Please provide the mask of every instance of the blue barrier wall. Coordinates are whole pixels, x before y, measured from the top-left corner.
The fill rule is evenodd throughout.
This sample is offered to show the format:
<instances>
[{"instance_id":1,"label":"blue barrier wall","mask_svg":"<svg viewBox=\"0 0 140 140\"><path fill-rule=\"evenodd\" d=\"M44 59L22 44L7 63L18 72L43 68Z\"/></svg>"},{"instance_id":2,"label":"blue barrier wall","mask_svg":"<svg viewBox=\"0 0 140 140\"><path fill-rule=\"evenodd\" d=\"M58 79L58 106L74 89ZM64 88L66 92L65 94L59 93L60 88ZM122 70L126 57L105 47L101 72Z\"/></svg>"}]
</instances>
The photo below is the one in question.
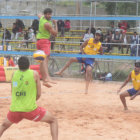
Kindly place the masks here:
<instances>
[{"instance_id":1,"label":"blue barrier wall","mask_svg":"<svg viewBox=\"0 0 140 140\"><path fill-rule=\"evenodd\" d=\"M140 60L140 57L128 56L116 56L112 55L114 56L110 55L92 55L78 54L70 54L56 53L51 53L51 56L60 57L76 57L89 58L93 58L108 59L112 59L127 60ZM20 55L24 56L22 55L29 56L33 55L33 52L16 51L0 51L0 54L5 55Z\"/></svg>"},{"instance_id":2,"label":"blue barrier wall","mask_svg":"<svg viewBox=\"0 0 140 140\"><path fill-rule=\"evenodd\" d=\"M70 16L72 17L68 16L59 16L57 17L53 16L52 19L60 20L58 19L67 20L65 19L70 20L140 20L140 17L133 17L135 16L131 17L83 17L79 16L81 17L75 16ZM0 19L18 19L31 20L38 19L38 17L36 16L0 16Z\"/></svg>"}]
</instances>

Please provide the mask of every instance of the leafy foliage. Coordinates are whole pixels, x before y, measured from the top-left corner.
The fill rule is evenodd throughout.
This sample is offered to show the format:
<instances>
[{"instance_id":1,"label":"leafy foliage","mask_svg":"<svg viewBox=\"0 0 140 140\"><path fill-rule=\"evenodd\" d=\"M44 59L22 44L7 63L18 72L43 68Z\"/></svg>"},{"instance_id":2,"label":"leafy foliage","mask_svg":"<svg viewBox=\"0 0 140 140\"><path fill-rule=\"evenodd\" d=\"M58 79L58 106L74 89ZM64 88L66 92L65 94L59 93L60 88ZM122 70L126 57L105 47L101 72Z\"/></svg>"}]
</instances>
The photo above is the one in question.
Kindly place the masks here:
<instances>
[{"instance_id":1,"label":"leafy foliage","mask_svg":"<svg viewBox=\"0 0 140 140\"><path fill-rule=\"evenodd\" d=\"M113 15L117 14L118 15L136 15L136 3L120 3L108 2L106 3L104 2L101 4L105 5L105 9L108 14ZM116 10L116 14L115 12Z\"/></svg>"},{"instance_id":2,"label":"leafy foliage","mask_svg":"<svg viewBox=\"0 0 140 140\"><path fill-rule=\"evenodd\" d=\"M107 2L102 2L101 4L105 6L105 11L106 9L107 14L112 15L131 15L136 16L136 7L137 7L136 3L132 3L126 2L128 3L124 2L126 3L121 3ZM136 25L136 21L128 21L129 24L132 28L132 26L135 27ZM138 13L139 16L140 11L140 7Z\"/></svg>"}]
</instances>

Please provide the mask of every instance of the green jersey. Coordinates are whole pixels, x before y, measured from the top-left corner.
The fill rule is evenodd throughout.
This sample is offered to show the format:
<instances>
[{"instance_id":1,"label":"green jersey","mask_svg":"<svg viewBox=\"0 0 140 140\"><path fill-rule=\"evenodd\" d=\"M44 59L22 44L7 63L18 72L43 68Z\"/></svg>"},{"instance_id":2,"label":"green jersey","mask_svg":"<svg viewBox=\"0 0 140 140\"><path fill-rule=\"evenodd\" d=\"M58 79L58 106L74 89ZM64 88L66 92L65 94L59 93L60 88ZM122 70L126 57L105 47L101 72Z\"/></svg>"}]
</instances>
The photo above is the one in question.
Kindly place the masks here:
<instances>
[{"instance_id":1,"label":"green jersey","mask_svg":"<svg viewBox=\"0 0 140 140\"><path fill-rule=\"evenodd\" d=\"M36 99L37 93L36 82L34 78L34 71L29 69L25 71L23 71L17 70L14 74L12 80L12 102L10 107L10 111L15 112L29 112L35 110L37 108Z\"/></svg>"},{"instance_id":2,"label":"green jersey","mask_svg":"<svg viewBox=\"0 0 140 140\"><path fill-rule=\"evenodd\" d=\"M47 20L43 15L40 19L39 24L39 31L37 35L37 39L49 39L51 34L50 33L49 31L45 29L44 25L46 24L44 23L50 23L52 26L52 21L51 20Z\"/></svg>"}]
</instances>

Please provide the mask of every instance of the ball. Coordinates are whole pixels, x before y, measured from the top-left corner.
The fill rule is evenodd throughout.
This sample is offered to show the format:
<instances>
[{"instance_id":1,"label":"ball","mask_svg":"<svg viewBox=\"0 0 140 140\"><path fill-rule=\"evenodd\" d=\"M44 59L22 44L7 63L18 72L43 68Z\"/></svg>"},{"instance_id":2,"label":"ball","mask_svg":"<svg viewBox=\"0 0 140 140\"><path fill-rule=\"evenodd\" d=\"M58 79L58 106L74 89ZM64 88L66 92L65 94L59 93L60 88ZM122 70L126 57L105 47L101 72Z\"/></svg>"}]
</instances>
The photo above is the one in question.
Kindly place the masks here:
<instances>
[{"instance_id":1,"label":"ball","mask_svg":"<svg viewBox=\"0 0 140 140\"><path fill-rule=\"evenodd\" d=\"M46 57L46 53L45 55L44 51L40 50L38 50L33 53L33 57L36 61L41 63Z\"/></svg>"}]
</instances>

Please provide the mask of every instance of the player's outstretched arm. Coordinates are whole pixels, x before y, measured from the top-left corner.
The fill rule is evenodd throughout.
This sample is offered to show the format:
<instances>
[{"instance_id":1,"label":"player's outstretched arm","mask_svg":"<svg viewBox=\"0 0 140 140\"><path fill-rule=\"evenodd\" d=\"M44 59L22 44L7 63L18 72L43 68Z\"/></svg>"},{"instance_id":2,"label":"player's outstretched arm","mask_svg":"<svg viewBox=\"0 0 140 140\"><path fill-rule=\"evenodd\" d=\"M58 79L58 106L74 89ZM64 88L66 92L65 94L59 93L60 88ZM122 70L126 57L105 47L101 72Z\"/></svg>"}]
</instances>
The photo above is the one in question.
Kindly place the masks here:
<instances>
[{"instance_id":1,"label":"player's outstretched arm","mask_svg":"<svg viewBox=\"0 0 140 140\"><path fill-rule=\"evenodd\" d=\"M125 81L122 86L118 89L117 93L119 93L124 86L126 86L126 85L131 79L131 73L130 73Z\"/></svg>"}]
</instances>

